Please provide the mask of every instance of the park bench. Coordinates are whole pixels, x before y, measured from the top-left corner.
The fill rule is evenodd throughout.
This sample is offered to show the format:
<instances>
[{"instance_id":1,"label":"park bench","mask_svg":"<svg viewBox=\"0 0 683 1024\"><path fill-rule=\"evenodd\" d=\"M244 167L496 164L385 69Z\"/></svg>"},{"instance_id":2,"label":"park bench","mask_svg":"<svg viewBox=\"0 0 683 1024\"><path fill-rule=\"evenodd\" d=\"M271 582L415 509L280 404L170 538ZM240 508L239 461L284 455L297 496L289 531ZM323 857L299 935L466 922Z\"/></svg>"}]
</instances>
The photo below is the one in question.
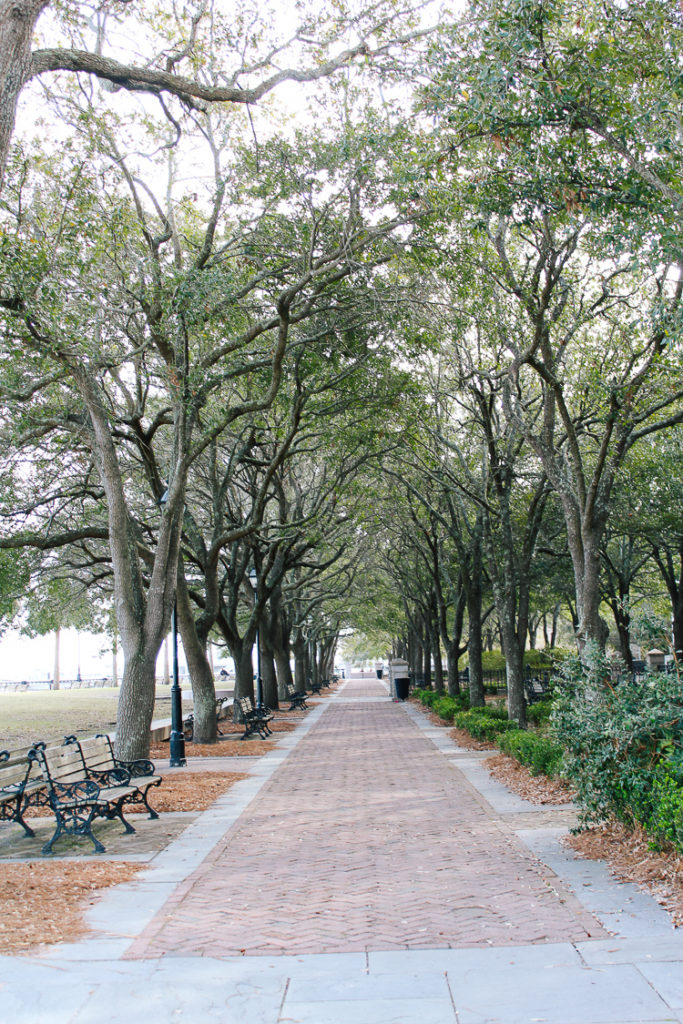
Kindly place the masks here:
<instances>
[{"instance_id":1,"label":"park bench","mask_svg":"<svg viewBox=\"0 0 683 1024\"><path fill-rule=\"evenodd\" d=\"M125 800L126 804L142 803L153 820L160 816L148 803L148 794L150 789L161 784L163 777L156 775L153 762L148 759L139 759L132 761L123 761L115 757L110 737L106 734L99 734L80 741L73 735L65 738L65 745L78 744L87 776L100 784L114 788L118 785L135 790Z\"/></svg>"},{"instance_id":2,"label":"park bench","mask_svg":"<svg viewBox=\"0 0 683 1024\"><path fill-rule=\"evenodd\" d=\"M550 690L548 682L543 678L536 676L527 676L524 681L524 686L527 705L532 705L544 699L549 696Z\"/></svg>"},{"instance_id":3,"label":"park bench","mask_svg":"<svg viewBox=\"0 0 683 1024\"><path fill-rule=\"evenodd\" d=\"M293 684L289 684L286 688L286 699L290 701L290 708L287 710L305 709L308 707L306 700L306 693L302 692L297 692Z\"/></svg>"},{"instance_id":4,"label":"park bench","mask_svg":"<svg viewBox=\"0 0 683 1024\"><path fill-rule=\"evenodd\" d=\"M41 745L30 750L29 757L39 764L47 788L49 803L56 818L56 828L52 838L41 848L44 854L51 854L53 845L62 834L90 837L97 852L104 852L105 848L92 832L92 823L96 818L119 819L124 826L126 833L134 833L135 829L123 816L124 804L144 802L152 818L159 816L147 803L147 789L161 782L161 778L153 775L154 768L151 761L121 762L114 758L109 737L99 736L81 742L70 736L62 746L45 747Z\"/></svg>"},{"instance_id":5,"label":"park bench","mask_svg":"<svg viewBox=\"0 0 683 1024\"><path fill-rule=\"evenodd\" d=\"M217 729L218 735L224 735L219 726L220 721L224 717L223 712L226 705L230 706L225 698L215 698L215 706ZM192 741L194 732L194 714L190 713L184 720L183 725L184 735L187 740Z\"/></svg>"},{"instance_id":6,"label":"park bench","mask_svg":"<svg viewBox=\"0 0 683 1024\"><path fill-rule=\"evenodd\" d=\"M29 757L29 751L34 748L25 748L11 751L6 750L0 751L0 821L15 821L23 827L27 835L34 836L34 830L25 822L23 815L28 806L36 806L42 803L47 804L47 786L39 769L34 760Z\"/></svg>"},{"instance_id":7,"label":"park bench","mask_svg":"<svg viewBox=\"0 0 683 1024\"><path fill-rule=\"evenodd\" d=\"M273 733L268 724L272 720L273 716L267 709L254 708L253 704L250 697L246 696L236 699L242 721L245 727L245 733L239 738L242 740L246 739L254 733L258 733L263 740Z\"/></svg>"},{"instance_id":8,"label":"park bench","mask_svg":"<svg viewBox=\"0 0 683 1024\"><path fill-rule=\"evenodd\" d=\"M323 684L322 680L317 682L311 682L311 690L314 695L319 695L322 690Z\"/></svg>"}]
</instances>

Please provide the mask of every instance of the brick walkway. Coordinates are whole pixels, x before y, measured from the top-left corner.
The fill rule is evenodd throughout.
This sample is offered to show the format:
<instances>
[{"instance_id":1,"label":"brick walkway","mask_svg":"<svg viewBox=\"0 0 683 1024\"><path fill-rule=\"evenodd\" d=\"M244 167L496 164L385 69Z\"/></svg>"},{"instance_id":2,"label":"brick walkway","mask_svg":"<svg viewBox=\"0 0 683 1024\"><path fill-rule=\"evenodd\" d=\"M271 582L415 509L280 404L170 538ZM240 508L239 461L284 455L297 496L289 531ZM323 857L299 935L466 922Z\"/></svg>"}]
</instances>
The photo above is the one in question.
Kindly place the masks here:
<instances>
[{"instance_id":1,"label":"brick walkway","mask_svg":"<svg viewBox=\"0 0 683 1024\"><path fill-rule=\"evenodd\" d=\"M562 886L554 874L536 860L474 790L454 764L447 760L375 679L349 681L237 821L129 949L127 957L261 955L479 946L576 941L605 936L599 925Z\"/></svg>"}]
</instances>

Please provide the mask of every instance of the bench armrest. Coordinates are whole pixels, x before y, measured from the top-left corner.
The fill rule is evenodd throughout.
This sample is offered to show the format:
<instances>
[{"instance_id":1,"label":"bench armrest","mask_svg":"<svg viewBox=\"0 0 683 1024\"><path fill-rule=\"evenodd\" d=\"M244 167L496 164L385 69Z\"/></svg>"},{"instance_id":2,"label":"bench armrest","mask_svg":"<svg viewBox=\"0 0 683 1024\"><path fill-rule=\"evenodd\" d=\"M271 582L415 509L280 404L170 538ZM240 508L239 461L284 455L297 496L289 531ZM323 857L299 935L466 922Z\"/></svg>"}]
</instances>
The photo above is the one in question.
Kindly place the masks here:
<instances>
[{"instance_id":1,"label":"bench armrest","mask_svg":"<svg viewBox=\"0 0 683 1024\"><path fill-rule=\"evenodd\" d=\"M89 775L101 786L107 787L128 784L132 775L126 768L118 767L103 770L89 769Z\"/></svg>"},{"instance_id":2,"label":"bench armrest","mask_svg":"<svg viewBox=\"0 0 683 1024\"><path fill-rule=\"evenodd\" d=\"M116 761L117 767L125 770L132 778L148 776L154 774L155 770L153 762L148 759L139 759L132 761Z\"/></svg>"},{"instance_id":3,"label":"bench armrest","mask_svg":"<svg viewBox=\"0 0 683 1024\"><path fill-rule=\"evenodd\" d=\"M75 801L92 802L96 801L100 793L100 787L94 780L82 780L71 783L62 783L54 781L51 782L52 797L59 803L69 801Z\"/></svg>"}]
</instances>

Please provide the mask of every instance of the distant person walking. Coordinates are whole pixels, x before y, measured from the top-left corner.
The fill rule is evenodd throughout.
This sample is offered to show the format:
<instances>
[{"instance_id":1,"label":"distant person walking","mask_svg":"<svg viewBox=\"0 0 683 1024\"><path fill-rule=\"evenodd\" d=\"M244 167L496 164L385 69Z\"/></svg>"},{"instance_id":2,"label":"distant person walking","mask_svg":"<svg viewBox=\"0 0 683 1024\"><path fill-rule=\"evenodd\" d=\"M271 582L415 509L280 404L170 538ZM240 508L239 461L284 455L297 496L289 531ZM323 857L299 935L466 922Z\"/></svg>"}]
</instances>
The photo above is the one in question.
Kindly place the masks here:
<instances>
[{"instance_id":1,"label":"distant person walking","mask_svg":"<svg viewBox=\"0 0 683 1024\"><path fill-rule=\"evenodd\" d=\"M383 676L383 662L377 661L375 668L376 668L377 678L381 680Z\"/></svg>"}]
</instances>

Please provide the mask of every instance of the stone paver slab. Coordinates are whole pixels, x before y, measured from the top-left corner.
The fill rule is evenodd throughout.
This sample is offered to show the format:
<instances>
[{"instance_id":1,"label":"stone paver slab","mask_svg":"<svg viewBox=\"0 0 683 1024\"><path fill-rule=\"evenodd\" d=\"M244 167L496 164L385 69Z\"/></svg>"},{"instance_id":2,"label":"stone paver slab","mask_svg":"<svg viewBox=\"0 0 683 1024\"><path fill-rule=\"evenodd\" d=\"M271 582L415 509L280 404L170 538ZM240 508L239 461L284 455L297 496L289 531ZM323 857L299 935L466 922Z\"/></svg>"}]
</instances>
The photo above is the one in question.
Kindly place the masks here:
<instances>
[{"instance_id":1,"label":"stone paver slab","mask_svg":"<svg viewBox=\"0 0 683 1024\"><path fill-rule=\"evenodd\" d=\"M449 970L448 976L460 1024L527 1024L548 1021L576 1024L649 1024L675 1018L667 1005L633 966L620 965L605 968L600 971L571 967L558 967L530 970L519 966L501 967L494 973L489 972ZM562 1001L558 1007L558 996Z\"/></svg>"}]
</instances>

